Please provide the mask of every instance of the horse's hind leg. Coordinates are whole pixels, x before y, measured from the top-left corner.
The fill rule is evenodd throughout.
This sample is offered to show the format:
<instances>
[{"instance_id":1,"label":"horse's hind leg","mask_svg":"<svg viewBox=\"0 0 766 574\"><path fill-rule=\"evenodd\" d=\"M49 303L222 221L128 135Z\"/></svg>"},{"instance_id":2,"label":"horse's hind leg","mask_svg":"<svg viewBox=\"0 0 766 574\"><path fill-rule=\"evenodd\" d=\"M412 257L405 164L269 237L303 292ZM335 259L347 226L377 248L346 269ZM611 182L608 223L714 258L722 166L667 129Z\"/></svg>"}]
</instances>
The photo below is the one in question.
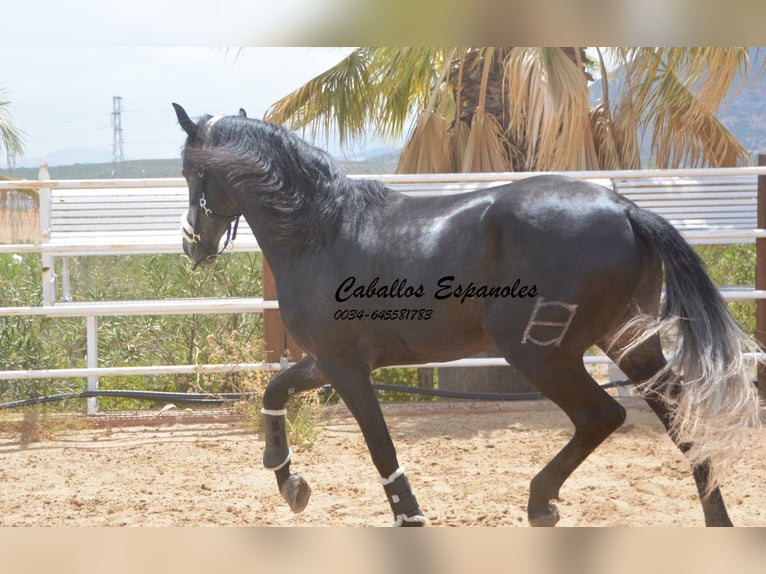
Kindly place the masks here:
<instances>
[{"instance_id":1,"label":"horse's hind leg","mask_svg":"<svg viewBox=\"0 0 766 574\"><path fill-rule=\"evenodd\" d=\"M639 384L650 379L665 366L665 360L661 348L659 337L653 337L638 346L620 361L620 368L634 384ZM693 468L693 475L702 506L706 526L732 526L720 489L716 488L707 496L708 482L708 466L704 464ZM659 397L646 394L644 399L660 420L668 432L670 426L671 413L667 405ZM611 346L601 345L604 350L613 360L617 360L618 351L622 346L618 343ZM689 449L690 445L677 442L671 433L667 433L676 445L684 453ZM626 342L631 339L628 335L622 342ZM675 381L676 387L680 382Z\"/></svg>"},{"instance_id":2,"label":"horse's hind leg","mask_svg":"<svg viewBox=\"0 0 766 574\"><path fill-rule=\"evenodd\" d=\"M280 492L288 503L292 511L298 513L304 510L308 502L311 490L300 474L290 474L290 461L292 453L287 442L285 413L285 406L289 398L294 394L317 388L327 383L317 368L312 358L307 356L273 379L265 389L263 399L263 408L265 444L263 464L266 469L274 471Z\"/></svg>"},{"instance_id":3,"label":"horse's hind leg","mask_svg":"<svg viewBox=\"0 0 766 574\"><path fill-rule=\"evenodd\" d=\"M559 406L567 415L575 426L574 435L562 449L531 481L528 508L528 519L531 526L554 526L559 520L558 510L550 501L559 498L560 487L571 474L587 457L602 442L625 421L625 410L591 378L585 369L580 356L564 356L557 348L539 348L518 352L515 357L508 357L509 361L520 371L547 397Z\"/></svg>"}]
</instances>

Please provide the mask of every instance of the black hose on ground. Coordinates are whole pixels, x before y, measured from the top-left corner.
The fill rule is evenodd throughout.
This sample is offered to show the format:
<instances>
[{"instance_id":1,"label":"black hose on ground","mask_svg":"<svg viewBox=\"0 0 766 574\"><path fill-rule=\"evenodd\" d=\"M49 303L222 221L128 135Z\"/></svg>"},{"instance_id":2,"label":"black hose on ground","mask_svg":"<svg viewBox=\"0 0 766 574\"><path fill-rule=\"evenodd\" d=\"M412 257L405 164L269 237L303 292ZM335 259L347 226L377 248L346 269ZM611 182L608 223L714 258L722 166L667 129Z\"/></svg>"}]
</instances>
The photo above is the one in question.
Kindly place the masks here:
<instances>
[{"instance_id":1,"label":"black hose on ground","mask_svg":"<svg viewBox=\"0 0 766 574\"><path fill-rule=\"evenodd\" d=\"M0 409L10 409L61 401L99 397L120 398L212 406L220 405L226 402L249 399L256 393L180 393L156 391L116 390L98 390L75 393L69 393L18 400L0 404ZM537 392L515 393L481 393L422 388L400 385L379 384L373 383L373 388L379 391L408 393L426 396L433 396L446 398L497 401L512 401L531 400L544 398L544 394ZM626 380L605 383L601 388L609 388L633 384ZM331 391L331 386L325 386L323 390Z\"/></svg>"}]
</instances>

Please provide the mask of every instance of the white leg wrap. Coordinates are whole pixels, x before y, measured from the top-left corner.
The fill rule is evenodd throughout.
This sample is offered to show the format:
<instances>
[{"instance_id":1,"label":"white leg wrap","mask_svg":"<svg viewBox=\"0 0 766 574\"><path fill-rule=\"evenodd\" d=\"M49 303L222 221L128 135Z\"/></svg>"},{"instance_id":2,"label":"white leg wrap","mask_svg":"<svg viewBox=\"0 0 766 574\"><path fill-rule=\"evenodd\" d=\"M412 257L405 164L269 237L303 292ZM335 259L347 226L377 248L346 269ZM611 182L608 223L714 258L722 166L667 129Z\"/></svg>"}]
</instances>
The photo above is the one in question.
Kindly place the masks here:
<instances>
[{"instance_id":1,"label":"white leg wrap","mask_svg":"<svg viewBox=\"0 0 766 574\"><path fill-rule=\"evenodd\" d=\"M405 470L405 469L402 465L388 477L379 477L380 484L384 486L388 485L394 482L396 479L404 474Z\"/></svg>"},{"instance_id":2,"label":"white leg wrap","mask_svg":"<svg viewBox=\"0 0 766 574\"><path fill-rule=\"evenodd\" d=\"M286 409L274 410L262 408L261 411L262 414L273 416L284 416L288 413Z\"/></svg>"},{"instance_id":3,"label":"white leg wrap","mask_svg":"<svg viewBox=\"0 0 766 574\"><path fill-rule=\"evenodd\" d=\"M403 514L397 515L395 520L392 524L392 527L401 527L405 522L410 523L419 523L424 525L428 525L428 520L425 516L419 515L409 517Z\"/></svg>"}]
</instances>

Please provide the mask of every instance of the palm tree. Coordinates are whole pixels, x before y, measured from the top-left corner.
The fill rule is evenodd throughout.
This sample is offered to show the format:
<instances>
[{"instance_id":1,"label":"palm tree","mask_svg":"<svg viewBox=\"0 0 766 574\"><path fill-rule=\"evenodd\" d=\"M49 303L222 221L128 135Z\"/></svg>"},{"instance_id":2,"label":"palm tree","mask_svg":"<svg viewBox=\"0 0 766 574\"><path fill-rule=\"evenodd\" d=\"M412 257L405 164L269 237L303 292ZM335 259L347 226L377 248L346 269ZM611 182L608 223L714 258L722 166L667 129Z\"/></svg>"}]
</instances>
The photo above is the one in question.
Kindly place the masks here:
<instances>
[{"instance_id":1,"label":"palm tree","mask_svg":"<svg viewBox=\"0 0 766 574\"><path fill-rule=\"evenodd\" d=\"M13 166L10 158L23 154L23 148L21 132L14 127L10 121L7 111L9 103L1 98L4 92L1 84L0 87L0 153L4 147L7 154L9 167ZM18 190L15 192L7 190L0 190L0 216L6 216L5 211L9 203L9 198L15 193L32 197L35 201L39 202L36 191L28 190Z\"/></svg>"},{"instance_id":2,"label":"palm tree","mask_svg":"<svg viewBox=\"0 0 766 574\"><path fill-rule=\"evenodd\" d=\"M265 116L268 120L307 131L314 137L338 133L341 144L367 135L369 129L384 137L401 138L407 125L415 120L400 158L399 172L426 172L621 169L640 168L639 142L641 133L651 138L651 162L659 167L731 166L748 162L748 152L714 116L720 102L749 68L747 48L533 48L360 48L356 49L340 62L274 104ZM602 100L597 106L590 106L588 85L596 71L602 76ZM619 66L623 73L619 82L608 73L606 61Z\"/></svg>"},{"instance_id":3,"label":"palm tree","mask_svg":"<svg viewBox=\"0 0 766 574\"><path fill-rule=\"evenodd\" d=\"M14 127L11 122L7 110L10 102L0 99L0 151L3 147L9 156L23 155L23 150L22 137L21 132ZM5 91L0 84L0 98Z\"/></svg>"}]
</instances>

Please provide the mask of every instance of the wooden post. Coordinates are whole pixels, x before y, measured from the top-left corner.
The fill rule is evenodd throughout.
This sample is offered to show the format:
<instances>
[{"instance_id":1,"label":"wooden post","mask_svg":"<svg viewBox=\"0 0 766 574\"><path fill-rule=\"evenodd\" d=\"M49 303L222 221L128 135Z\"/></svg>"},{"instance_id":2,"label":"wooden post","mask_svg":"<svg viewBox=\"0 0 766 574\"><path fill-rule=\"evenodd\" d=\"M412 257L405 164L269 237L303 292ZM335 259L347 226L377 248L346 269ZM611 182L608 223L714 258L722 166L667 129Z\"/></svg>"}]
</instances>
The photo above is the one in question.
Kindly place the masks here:
<instances>
[{"instance_id":1,"label":"wooden post","mask_svg":"<svg viewBox=\"0 0 766 574\"><path fill-rule=\"evenodd\" d=\"M434 389L435 385L434 374L435 369L431 368L423 368L418 370L418 388Z\"/></svg>"},{"instance_id":2,"label":"wooden post","mask_svg":"<svg viewBox=\"0 0 766 574\"><path fill-rule=\"evenodd\" d=\"M766 238L756 238L756 269L755 286L756 290L766 289ZM766 229L766 175L758 175L757 198L757 229ZM756 299L756 338L761 347L766 348L766 300ZM761 363L758 365L757 380L761 397L766 399L766 366ZM766 154L758 154L758 166L766 166Z\"/></svg>"},{"instance_id":3,"label":"wooden post","mask_svg":"<svg viewBox=\"0 0 766 574\"><path fill-rule=\"evenodd\" d=\"M263 314L265 349L266 353L265 362L278 363L286 354L289 361L293 362L299 360L304 353L292 338L282 322L278 309L264 309ZM263 257L263 300L277 300L277 292L275 279L272 271L267 261Z\"/></svg>"}]
</instances>

